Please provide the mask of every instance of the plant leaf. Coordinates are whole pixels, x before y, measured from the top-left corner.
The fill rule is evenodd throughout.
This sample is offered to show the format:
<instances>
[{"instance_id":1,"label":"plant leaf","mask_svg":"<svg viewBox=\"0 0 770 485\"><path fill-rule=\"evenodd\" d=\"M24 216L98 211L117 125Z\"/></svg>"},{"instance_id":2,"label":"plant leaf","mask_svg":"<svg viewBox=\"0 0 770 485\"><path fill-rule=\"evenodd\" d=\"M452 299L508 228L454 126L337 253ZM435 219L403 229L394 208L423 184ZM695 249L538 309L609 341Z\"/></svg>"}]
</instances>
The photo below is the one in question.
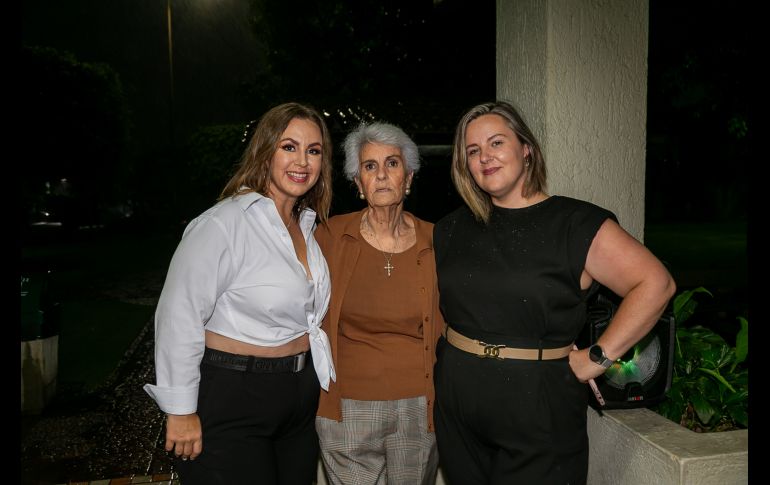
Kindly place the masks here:
<instances>
[{"instance_id":1,"label":"plant leaf","mask_svg":"<svg viewBox=\"0 0 770 485\"><path fill-rule=\"evenodd\" d=\"M680 294L675 297L673 304L674 317L677 324L682 324L693 314L695 309L697 306L697 302L692 297L697 293L706 293L710 296L713 296L708 290L703 287L699 287L694 289L681 292Z\"/></svg>"},{"instance_id":2,"label":"plant leaf","mask_svg":"<svg viewBox=\"0 0 770 485\"><path fill-rule=\"evenodd\" d=\"M747 408L744 406L737 406L729 408L729 414L733 421L747 428L748 428L748 422L749 418Z\"/></svg>"},{"instance_id":3,"label":"plant leaf","mask_svg":"<svg viewBox=\"0 0 770 485\"><path fill-rule=\"evenodd\" d=\"M738 364L744 362L748 354L748 320L742 317L738 317L741 327L741 328L736 337L735 357L736 357L733 367Z\"/></svg>"},{"instance_id":4,"label":"plant leaf","mask_svg":"<svg viewBox=\"0 0 770 485\"><path fill-rule=\"evenodd\" d=\"M748 390L744 389L741 389L736 392L727 396L724 401L724 405L731 406L736 403L740 403L742 405L746 406L748 401Z\"/></svg>"},{"instance_id":5,"label":"plant leaf","mask_svg":"<svg viewBox=\"0 0 770 485\"><path fill-rule=\"evenodd\" d=\"M716 332L699 324L686 327L680 324L692 316L698 304L693 297L698 293L706 293L713 297L704 287L680 293L674 301L676 324L676 347L672 383L666 394L666 399L652 410L693 431L720 431L748 425L748 369L738 365L746 360L748 353L748 320L740 317L741 329L736 336L734 347Z\"/></svg>"},{"instance_id":6,"label":"plant leaf","mask_svg":"<svg viewBox=\"0 0 770 485\"><path fill-rule=\"evenodd\" d=\"M692 401L693 407L698 417L703 424L707 424L715 414L715 410L708 401L699 395L692 395Z\"/></svg>"},{"instance_id":7,"label":"plant leaf","mask_svg":"<svg viewBox=\"0 0 770 485\"><path fill-rule=\"evenodd\" d=\"M708 351L704 353L701 365L703 367L707 367L716 370L722 369L730 363L734 361L734 349L728 346L725 342L724 344L712 346Z\"/></svg>"},{"instance_id":8,"label":"plant leaf","mask_svg":"<svg viewBox=\"0 0 770 485\"><path fill-rule=\"evenodd\" d=\"M724 386L728 388L732 393L736 392L735 390L719 372L714 370L701 367L697 369L710 375L714 378L720 383Z\"/></svg>"}]
</instances>

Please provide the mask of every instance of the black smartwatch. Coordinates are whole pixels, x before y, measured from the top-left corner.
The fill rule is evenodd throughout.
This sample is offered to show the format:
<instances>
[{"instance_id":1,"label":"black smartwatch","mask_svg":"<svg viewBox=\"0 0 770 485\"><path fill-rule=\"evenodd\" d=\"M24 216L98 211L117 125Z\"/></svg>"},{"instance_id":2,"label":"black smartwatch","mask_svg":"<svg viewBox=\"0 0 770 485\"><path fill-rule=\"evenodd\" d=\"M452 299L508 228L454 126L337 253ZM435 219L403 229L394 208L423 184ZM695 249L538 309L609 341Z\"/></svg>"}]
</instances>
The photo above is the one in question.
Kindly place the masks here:
<instances>
[{"instance_id":1,"label":"black smartwatch","mask_svg":"<svg viewBox=\"0 0 770 485\"><path fill-rule=\"evenodd\" d=\"M590 359L594 362L600 365L605 369L607 369L613 365L613 361L608 358L601 347L597 344L594 344L589 347L588 352Z\"/></svg>"}]
</instances>

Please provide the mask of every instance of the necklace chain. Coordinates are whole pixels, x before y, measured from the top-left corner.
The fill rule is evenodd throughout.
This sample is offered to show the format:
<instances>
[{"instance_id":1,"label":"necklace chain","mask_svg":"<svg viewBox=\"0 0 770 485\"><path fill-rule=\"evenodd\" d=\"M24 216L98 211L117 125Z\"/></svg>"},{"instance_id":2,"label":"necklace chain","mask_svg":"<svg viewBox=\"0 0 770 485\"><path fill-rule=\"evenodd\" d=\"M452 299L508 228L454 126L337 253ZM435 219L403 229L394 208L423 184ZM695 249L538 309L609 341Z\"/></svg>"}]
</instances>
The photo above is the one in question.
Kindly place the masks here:
<instances>
[{"instance_id":1,"label":"necklace chain","mask_svg":"<svg viewBox=\"0 0 770 485\"><path fill-rule=\"evenodd\" d=\"M377 245L377 249L382 253L384 258L385 258L386 264L383 268L387 271L387 276L390 277L392 272L395 268L392 264L392 257L394 253L386 253L383 249L384 246L382 246L377 237L376 232L371 224L368 219L368 213L365 217L366 223L369 227L371 231ZM398 247L399 235L397 230L396 233L396 238L394 248L394 252Z\"/></svg>"}]
</instances>

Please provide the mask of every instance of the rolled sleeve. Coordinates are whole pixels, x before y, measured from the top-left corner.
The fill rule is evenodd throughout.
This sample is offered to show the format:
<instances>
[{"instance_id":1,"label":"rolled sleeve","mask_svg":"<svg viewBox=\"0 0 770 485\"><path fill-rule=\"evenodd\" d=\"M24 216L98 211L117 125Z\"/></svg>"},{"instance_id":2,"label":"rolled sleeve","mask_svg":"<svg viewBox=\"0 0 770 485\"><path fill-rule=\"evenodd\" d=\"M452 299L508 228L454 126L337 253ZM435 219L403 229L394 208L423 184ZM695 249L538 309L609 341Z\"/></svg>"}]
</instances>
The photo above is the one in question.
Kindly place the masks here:
<instances>
[{"instance_id":1,"label":"rolled sleeve","mask_svg":"<svg viewBox=\"0 0 770 485\"><path fill-rule=\"evenodd\" d=\"M162 387L150 384L146 384L143 388L156 402L161 410L166 414L182 415L195 413L197 409L198 386L188 389L181 389Z\"/></svg>"},{"instance_id":2,"label":"rolled sleeve","mask_svg":"<svg viewBox=\"0 0 770 485\"><path fill-rule=\"evenodd\" d=\"M162 411L171 414L190 414L196 412L200 374L199 368L205 346L205 325L212 314L217 300L227 287L232 277L232 253L226 231L216 219L209 217L200 217L189 224L172 258L155 314L155 357L156 385L148 384L143 388L156 402Z\"/></svg>"}]
</instances>

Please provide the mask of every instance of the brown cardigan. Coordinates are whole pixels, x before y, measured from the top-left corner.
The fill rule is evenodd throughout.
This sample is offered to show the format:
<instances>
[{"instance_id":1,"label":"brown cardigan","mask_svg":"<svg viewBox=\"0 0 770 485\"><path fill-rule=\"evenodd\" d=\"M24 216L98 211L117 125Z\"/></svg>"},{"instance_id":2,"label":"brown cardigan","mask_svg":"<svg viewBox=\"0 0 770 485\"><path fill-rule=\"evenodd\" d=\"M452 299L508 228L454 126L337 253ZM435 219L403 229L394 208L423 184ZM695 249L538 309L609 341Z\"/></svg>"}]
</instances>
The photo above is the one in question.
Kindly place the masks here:
<instances>
[{"instance_id":1,"label":"brown cardigan","mask_svg":"<svg viewBox=\"0 0 770 485\"><path fill-rule=\"evenodd\" d=\"M329 267L331 280L331 297L329 307L321 327L328 335L331 345L333 361L338 362L337 347L340 311L347 286L361 250L361 244L367 244L360 235L360 225L364 210L331 217L327 223L319 225L315 233L315 237L327 261ZM423 335L424 343L423 351L425 378L425 394L427 402L428 429L433 432L433 408L435 397L433 382L433 367L435 363L435 345L444 327L444 322L439 309L439 300L435 262L432 240L433 224L419 219L405 211L414 221L418 254L418 281L425 290L422 302ZM331 382L328 392L321 390L318 415L342 422L340 389L336 382Z\"/></svg>"}]
</instances>

